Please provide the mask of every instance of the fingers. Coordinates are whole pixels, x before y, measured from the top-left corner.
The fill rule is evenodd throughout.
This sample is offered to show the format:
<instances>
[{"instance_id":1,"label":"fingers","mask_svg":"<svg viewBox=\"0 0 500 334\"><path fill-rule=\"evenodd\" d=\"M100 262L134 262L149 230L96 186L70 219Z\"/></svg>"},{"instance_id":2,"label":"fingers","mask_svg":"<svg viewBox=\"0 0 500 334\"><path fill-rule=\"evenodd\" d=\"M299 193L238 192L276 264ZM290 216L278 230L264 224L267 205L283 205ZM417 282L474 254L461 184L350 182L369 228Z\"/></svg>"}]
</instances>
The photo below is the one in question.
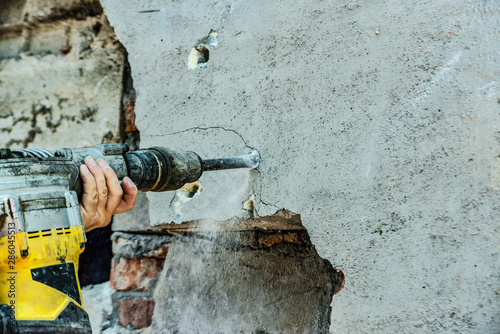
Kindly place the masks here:
<instances>
[{"instance_id":1,"label":"fingers","mask_svg":"<svg viewBox=\"0 0 500 334\"><path fill-rule=\"evenodd\" d=\"M96 183L95 179L86 165L82 165L80 168L80 175L82 180L83 186L83 193L82 197L81 206L84 212L88 214L89 213L95 213L97 209L98 196Z\"/></svg>"},{"instance_id":2,"label":"fingers","mask_svg":"<svg viewBox=\"0 0 500 334\"><path fill-rule=\"evenodd\" d=\"M107 193L106 203L101 209L106 211L106 215L110 216L114 214L116 209L120 203L122 199L123 191L118 179L115 173L103 159L98 159L97 161L102 170L104 177L106 185Z\"/></svg>"},{"instance_id":3,"label":"fingers","mask_svg":"<svg viewBox=\"0 0 500 334\"><path fill-rule=\"evenodd\" d=\"M85 164L92 174L94 178L96 186L97 196L97 206L96 210L98 215L104 215L104 211L106 207L108 200L108 192L107 181L102 167L91 157L87 157L85 160Z\"/></svg>"},{"instance_id":4,"label":"fingers","mask_svg":"<svg viewBox=\"0 0 500 334\"><path fill-rule=\"evenodd\" d=\"M123 196L118 206L114 212L116 214L124 212L131 210L134 206L137 198L138 190L136 186L130 178L125 177L122 182L123 192Z\"/></svg>"},{"instance_id":5,"label":"fingers","mask_svg":"<svg viewBox=\"0 0 500 334\"><path fill-rule=\"evenodd\" d=\"M128 177L124 178L121 186L119 181L115 173L105 160L99 158L96 162L92 157L85 158L85 165L80 166L80 174L83 185L83 194L80 206L83 223L86 231L105 226L109 224L113 214L125 212L133 208L136 200L138 191L136 186Z\"/></svg>"}]
</instances>

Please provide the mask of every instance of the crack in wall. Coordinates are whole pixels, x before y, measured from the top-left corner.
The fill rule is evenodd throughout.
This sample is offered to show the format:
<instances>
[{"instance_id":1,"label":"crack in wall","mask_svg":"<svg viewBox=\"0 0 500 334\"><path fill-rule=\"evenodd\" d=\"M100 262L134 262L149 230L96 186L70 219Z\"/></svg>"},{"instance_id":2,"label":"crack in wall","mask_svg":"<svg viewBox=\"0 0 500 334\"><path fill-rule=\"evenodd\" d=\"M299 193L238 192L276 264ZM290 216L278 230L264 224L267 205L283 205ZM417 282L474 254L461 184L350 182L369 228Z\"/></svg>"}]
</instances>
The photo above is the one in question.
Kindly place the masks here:
<instances>
[{"instance_id":1,"label":"crack in wall","mask_svg":"<svg viewBox=\"0 0 500 334\"><path fill-rule=\"evenodd\" d=\"M165 134L160 135L160 134L155 135L151 135L151 137L173 136L185 133L190 131L197 130L205 131L214 130L222 130L227 132L231 132L237 135L241 140L245 146L253 151L254 150L258 151L258 149L254 147L249 145L247 140L237 131L233 129L222 126L210 126L208 127L192 127L182 130ZM258 202L263 205L273 207L277 209L282 209L282 207L272 203L262 200L263 186L263 179L264 177L258 166L254 171L259 174L259 183ZM261 165L265 158L264 159L261 155L260 160ZM255 212L258 217L259 215L258 210L255 208Z\"/></svg>"},{"instance_id":2,"label":"crack in wall","mask_svg":"<svg viewBox=\"0 0 500 334\"><path fill-rule=\"evenodd\" d=\"M237 135L241 140L246 147L252 150L259 151L254 147L249 145L247 141L239 132L233 129L220 126L212 126L208 127L193 127L189 128L179 131L173 132L163 135L150 135L153 137L168 136L172 136L184 133L195 130L199 130L206 131L215 129L218 130L222 130L227 132L231 132ZM278 209L282 209L282 207L272 203L264 201L262 198L263 188L263 176L258 166L254 171L258 173L259 177L259 189L258 202L266 206L270 206ZM256 215L259 216L258 209L254 208ZM260 159L261 159L260 163L262 163L263 159L261 155Z\"/></svg>"},{"instance_id":3,"label":"crack in wall","mask_svg":"<svg viewBox=\"0 0 500 334\"><path fill-rule=\"evenodd\" d=\"M248 148L252 150L256 150L254 147L250 146L241 134L237 131L233 129L222 127L224 126L211 126L209 127L193 127L185 129L180 131L163 134L149 135L152 137L172 136L184 133L191 131L196 130L206 131L216 129L222 130L227 132L231 132L237 135L242 141L244 145Z\"/></svg>"}]
</instances>

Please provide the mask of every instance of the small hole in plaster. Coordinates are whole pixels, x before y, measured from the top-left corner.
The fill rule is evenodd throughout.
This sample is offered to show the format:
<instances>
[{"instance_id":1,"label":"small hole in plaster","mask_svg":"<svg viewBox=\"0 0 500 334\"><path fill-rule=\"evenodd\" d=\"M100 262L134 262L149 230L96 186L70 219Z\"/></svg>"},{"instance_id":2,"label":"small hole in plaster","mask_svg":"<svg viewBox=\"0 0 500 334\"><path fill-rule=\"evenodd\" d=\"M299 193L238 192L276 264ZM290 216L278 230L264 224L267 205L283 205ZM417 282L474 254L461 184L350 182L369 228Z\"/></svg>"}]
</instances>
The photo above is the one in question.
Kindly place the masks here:
<instances>
[{"instance_id":1,"label":"small hole in plaster","mask_svg":"<svg viewBox=\"0 0 500 334\"><path fill-rule=\"evenodd\" d=\"M200 182L194 182L196 183L189 184L187 196L188 198L192 198L198 194L198 191L201 190L201 186Z\"/></svg>"},{"instance_id":2,"label":"small hole in plaster","mask_svg":"<svg viewBox=\"0 0 500 334\"><path fill-rule=\"evenodd\" d=\"M216 47L218 43L218 34L216 30L210 30L209 34L198 41L195 46L191 51L188 57L188 61L187 65L189 69L201 68L205 67L209 59L210 48Z\"/></svg>"},{"instance_id":3,"label":"small hole in plaster","mask_svg":"<svg viewBox=\"0 0 500 334\"><path fill-rule=\"evenodd\" d=\"M174 222L176 223L180 223L182 219L183 212L182 211L182 206L197 196L202 192L202 185L198 180L197 182L191 183L185 185L181 188L176 191L174 196L171 202L169 207L175 215Z\"/></svg>"},{"instance_id":4,"label":"small hole in plaster","mask_svg":"<svg viewBox=\"0 0 500 334\"><path fill-rule=\"evenodd\" d=\"M207 46L205 45L198 49L196 49L198 52L198 64L200 64L208 62L209 58L209 50Z\"/></svg>"},{"instance_id":5,"label":"small hole in plaster","mask_svg":"<svg viewBox=\"0 0 500 334\"><path fill-rule=\"evenodd\" d=\"M197 47L193 48L188 58L188 68L191 69L202 67L209 59L209 50L207 46L200 46L202 47Z\"/></svg>"}]
</instances>

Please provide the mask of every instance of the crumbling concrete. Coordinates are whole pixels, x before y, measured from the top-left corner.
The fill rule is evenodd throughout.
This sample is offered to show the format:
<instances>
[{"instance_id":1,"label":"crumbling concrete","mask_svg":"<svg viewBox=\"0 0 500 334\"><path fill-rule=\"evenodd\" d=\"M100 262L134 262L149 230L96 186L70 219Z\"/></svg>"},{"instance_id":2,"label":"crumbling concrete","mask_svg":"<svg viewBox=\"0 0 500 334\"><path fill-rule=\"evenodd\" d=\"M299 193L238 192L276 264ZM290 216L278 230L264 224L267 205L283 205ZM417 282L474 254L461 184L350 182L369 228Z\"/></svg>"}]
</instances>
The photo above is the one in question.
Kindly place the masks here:
<instances>
[{"instance_id":1,"label":"crumbling concrete","mask_svg":"<svg viewBox=\"0 0 500 334\"><path fill-rule=\"evenodd\" d=\"M109 321L113 328L127 328L139 331L149 328L155 333L232 333L236 332L289 333L327 333L330 321L330 299L343 288L344 276L327 261L319 257L298 215L282 210L272 216L212 223L199 221L159 226L157 231L140 234L117 232L113 234L113 256L110 286L116 290L113 296L113 314Z\"/></svg>"},{"instance_id":2,"label":"crumbling concrete","mask_svg":"<svg viewBox=\"0 0 500 334\"><path fill-rule=\"evenodd\" d=\"M261 229L259 222L243 221L249 226L247 230L200 232L191 232L177 240L170 248L166 263L154 294L156 305L152 327L153 332L161 334L178 333L328 333L331 309L329 305L333 295L342 289L344 282L343 274L334 269L329 262L319 257L305 229L301 226L292 231L273 229L272 224L265 224L274 220L284 225L289 220L299 219L297 215L278 213L277 216L264 218ZM223 227L231 226L231 222L224 222Z\"/></svg>"},{"instance_id":3,"label":"crumbling concrete","mask_svg":"<svg viewBox=\"0 0 500 334\"><path fill-rule=\"evenodd\" d=\"M117 232L112 235L113 258L111 266L110 287L115 290L112 296L113 313L109 318L111 326L118 332L125 328L142 331L150 326L155 308L155 302L153 295L156 286L171 244L175 241L176 237L167 235L139 234Z\"/></svg>"},{"instance_id":4,"label":"crumbling concrete","mask_svg":"<svg viewBox=\"0 0 500 334\"><path fill-rule=\"evenodd\" d=\"M230 200L242 192L255 196L256 214L263 216L283 208L299 213L319 254L346 273L346 288L334 299L330 331L339 333L438 332L468 332L495 333L500 326L498 315L499 255L498 251L500 144L498 137L499 82L498 65L498 3L490 1L358 1L346 3L318 1L251 2L237 1L181 2L131 1L126 4L105 0L104 7L128 51L139 93L135 109L143 146L172 145L199 152L203 157L242 154L254 147L261 153L262 163L255 175L227 190L215 205L221 216L241 211L241 202ZM210 190L217 194L217 181L227 186L226 173L206 174L203 193L183 207L184 217L199 215L194 208ZM188 64L193 48L214 29L218 34L217 46L209 46L209 60L190 68ZM172 197L150 195L151 224L170 223L172 215L167 209ZM183 249L195 255L196 245L187 243ZM220 266L212 276L225 274ZM164 272L165 281L175 274ZM216 295L207 285L205 292ZM216 285L222 295L224 287Z\"/></svg>"}]
</instances>

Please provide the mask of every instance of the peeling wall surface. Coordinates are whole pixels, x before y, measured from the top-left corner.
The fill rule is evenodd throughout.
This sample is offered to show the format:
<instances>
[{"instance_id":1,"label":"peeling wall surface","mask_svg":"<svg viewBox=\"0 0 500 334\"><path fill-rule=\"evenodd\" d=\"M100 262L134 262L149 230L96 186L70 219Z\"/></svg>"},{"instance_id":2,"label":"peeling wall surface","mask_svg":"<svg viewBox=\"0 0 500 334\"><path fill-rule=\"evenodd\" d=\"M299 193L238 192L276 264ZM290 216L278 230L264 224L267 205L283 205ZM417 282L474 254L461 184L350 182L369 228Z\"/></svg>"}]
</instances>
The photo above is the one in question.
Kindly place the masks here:
<instances>
[{"instance_id":1,"label":"peeling wall surface","mask_svg":"<svg viewBox=\"0 0 500 334\"><path fill-rule=\"evenodd\" d=\"M207 172L200 181L204 192L182 206L182 221L201 219L223 220L243 214L242 203L255 194L256 215L269 215L282 208L299 213L319 254L345 273L347 287L332 300L330 333L498 333L500 326L499 194L500 186L500 93L498 20L500 7L498 1L352 1L348 3L321 1L171 1L104 1L102 6L127 50L137 93L136 110L143 148L155 145L172 146L195 151L205 158L245 154L256 148L263 158L258 171ZM150 222L154 225L170 223L176 215L168 209L174 194L149 194Z\"/></svg>"},{"instance_id":2,"label":"peeling wall surface","mask_svg":"<svg viewBox=\"0 0 500 334\"><path fill-rule=\"evenodd\" d=\"M0 146L15 148L35 147L49 149L68 147L92 146L102 143L118 142L122 140L124 129L120 125L125 65L125 56L106 18L101 16L102 8L97 0L87 1L76 0L63 2L30 0L24 1L9 1L2 2L0 17Z\"/></svg>"}]
</instances>

